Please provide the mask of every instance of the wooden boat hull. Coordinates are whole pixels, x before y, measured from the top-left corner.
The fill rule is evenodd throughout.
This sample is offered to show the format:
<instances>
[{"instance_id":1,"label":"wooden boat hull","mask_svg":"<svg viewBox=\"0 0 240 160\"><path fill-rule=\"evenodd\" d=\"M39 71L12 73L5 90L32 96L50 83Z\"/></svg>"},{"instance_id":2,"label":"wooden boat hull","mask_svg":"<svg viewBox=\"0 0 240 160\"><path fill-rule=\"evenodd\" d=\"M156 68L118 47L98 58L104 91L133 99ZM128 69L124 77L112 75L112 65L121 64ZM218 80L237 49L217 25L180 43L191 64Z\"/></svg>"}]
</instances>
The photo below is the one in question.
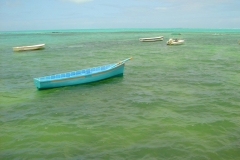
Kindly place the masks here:
<instances>
[{"instance_id":1,"label":"wooden boat hull","mask_svg":"<svg viewBox=\"0 0 240 160\"><path fill-rule=\"evenodd\" d=\"M162 41L163 40L163 36L161 36L159 37L144 38L140 38L139 40L142 42L149 42Z\"/></svg>"},{"instance_id":2,"label":"wooden boat hull","mask_svg":"<svg viewBox=\"0 0 240 160\"><path fill-rule=\"evenodd\" d=\"M47 76L44 77L34 78L34 83L38 90L39 89L45 89L59 87L74 85L81 84L89 83L93 82L98 81L116 76L120 76L123 75L125 62L131 59L127 59L118 63L105 65L105 66L94 67L92 68L75 71Z\"/></svg>"},{"instance_id":3,"label":"wooden boat hull","mask_svg":"<svg viewBox=\"0 0 240 160\"><path fill-rule=\"evenodd\" d=\"M13 47L13 51L25 51L34 50L43 49L45 45L46 44L38 44L38 45L24 46L17 47Z\"/></svg>"}]
</instances>

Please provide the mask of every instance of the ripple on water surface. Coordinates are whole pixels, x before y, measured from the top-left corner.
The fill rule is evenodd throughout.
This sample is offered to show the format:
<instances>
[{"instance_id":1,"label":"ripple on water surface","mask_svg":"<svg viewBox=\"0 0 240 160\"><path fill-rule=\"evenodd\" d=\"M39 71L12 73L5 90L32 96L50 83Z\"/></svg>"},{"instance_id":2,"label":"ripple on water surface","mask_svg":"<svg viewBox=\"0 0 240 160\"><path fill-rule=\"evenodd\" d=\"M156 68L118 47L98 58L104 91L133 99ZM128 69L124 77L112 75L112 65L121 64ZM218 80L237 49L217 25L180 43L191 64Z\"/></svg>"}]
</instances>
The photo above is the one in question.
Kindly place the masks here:
<instances>
[{"instance_id":1,"label":"ripple on water surface","mask_svg":"<svg viewBox=\"0 0 240 160\"><path fill-rule=\"evenodd\" d=\"M165 40L151 43L144 43L137 40L142 37L153 37L160 32L137 32L110 32L88 33L79 32L69 33L55 33L6 35L2 42L0 58L1 76L0 81L2 85L0 92L0 119L1 133L0 158L5 159L27 158L32 159L44 158L49 159L168 159L235 159L240 156L239 151L239 105L239 63L239 45L234 43L240 33L232 33L216 37L208 33L185 33L181 35L186 44L179 46L167 46L164 41L172 36L169 32L161 32ZM124 76L109 79L89 84L57 88L39 91L34 87L33 78L113 63L133 56L133 60L126 63ZM22 43L39 43L39 39L45 42L47 47L43 50L17 53L12 52L11 47L19 45L15 38L20 38Z\"/></svg>"}]
</instances>

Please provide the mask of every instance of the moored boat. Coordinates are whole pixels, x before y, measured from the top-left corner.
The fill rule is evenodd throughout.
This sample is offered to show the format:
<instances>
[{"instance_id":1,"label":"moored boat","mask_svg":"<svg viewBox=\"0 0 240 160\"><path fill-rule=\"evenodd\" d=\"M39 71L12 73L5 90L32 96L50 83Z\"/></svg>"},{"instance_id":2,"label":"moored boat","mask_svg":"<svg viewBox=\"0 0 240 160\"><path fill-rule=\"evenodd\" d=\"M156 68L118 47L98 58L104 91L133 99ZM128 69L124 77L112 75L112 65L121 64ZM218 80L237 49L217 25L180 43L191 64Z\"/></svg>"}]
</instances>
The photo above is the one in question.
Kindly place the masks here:
<instances>
[{"instance_id":1,"label":"moored boat","mask_svg":"<svg viewBox=\"0 0 240 160\"><path fill-rule=\"evenodd\" d=\"M170 35L182 35L180 34L182 33L174 32Z\"/></svg>"},{"instance_id":2,"label":"moored boat","mask_svg":"<svg viewBox=\"0 0 240 160\"><path fill-rule=\"evenodd\" d=\"M164 37L162 36L158 36L160 37L156 37L144 38L143 38L138 39L142 42L151 42L158 41L162 41Z\"/></svg>"},{"instance_id":3,"label":"moored boat","mask_svg":"<svg viewBox=\"0 0 240 160\"><path fill-rule=\"evenodd\" d=\"M88 83L97 81L105 79L116 76L119 76L123 75L125 62L132 59L133 58L129 58L124 60L117 63L111 64L85 69L63 73L56 74L37 78L34 78L34 83L38 90L39 89L45 89L59 87L73 85Z\"/></svg>"},{"instance_id":4,"label":"moored boat","mask_svg":"<svg viewBox=\"0 0 240 160\"><path fill-rule=\"evenodd\" d=\"M174 39L169 39L166 44L169 45L177 45L185 43L184 42L184 40Z\"/></svg>"},{"instance_id":5,"label":"moored boat","mask_svg":"<svg viewBox=\"0 0 240 160\"><path fill-rule=\"evenodd\" d=\"M23 51L34 50L43 49L44 48L45 44L39 44L35 45L25 46L13 47L13 51Z\"/></svg>"}]
</instances>

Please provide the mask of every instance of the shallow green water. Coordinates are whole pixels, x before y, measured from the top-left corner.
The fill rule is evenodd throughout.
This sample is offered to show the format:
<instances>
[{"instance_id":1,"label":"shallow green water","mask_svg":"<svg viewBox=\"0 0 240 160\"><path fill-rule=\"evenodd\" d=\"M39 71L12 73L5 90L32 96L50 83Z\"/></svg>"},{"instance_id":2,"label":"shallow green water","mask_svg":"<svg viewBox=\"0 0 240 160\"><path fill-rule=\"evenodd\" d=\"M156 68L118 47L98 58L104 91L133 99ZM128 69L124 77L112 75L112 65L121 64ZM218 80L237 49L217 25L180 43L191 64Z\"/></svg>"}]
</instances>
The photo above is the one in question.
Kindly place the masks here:
<instances>
[{"instance_id":1,"label":"shallow green water","mask_svg":"<svg viewBox=\"0 0 240 160\"><path fill-rule=\"evenodd\" d=\"M178 46L167 46L166 41L173 36L171 30L159 30L154 30L68 31L54 33L50 31L22 32L7 32L0 34L0 85L0 159L143 159L186 160L221 159L234 160L240 158L240 74L240 46L237 42L240 38L240 30L216 30L222 34L215 36L213 30L201 32L179 29L184 33L177 37L185 39L185 44ZM109 79L94 83L39 91L34 87L33 78L47 75L75 70L117 62L133 56L133 60L126 63L124 76ZM46 48L42 50L23 52L12 52L12 46L46 43ZM164 41L152 42L139 42L140 37L164 36Z\"/></svg>"}]
</instances>

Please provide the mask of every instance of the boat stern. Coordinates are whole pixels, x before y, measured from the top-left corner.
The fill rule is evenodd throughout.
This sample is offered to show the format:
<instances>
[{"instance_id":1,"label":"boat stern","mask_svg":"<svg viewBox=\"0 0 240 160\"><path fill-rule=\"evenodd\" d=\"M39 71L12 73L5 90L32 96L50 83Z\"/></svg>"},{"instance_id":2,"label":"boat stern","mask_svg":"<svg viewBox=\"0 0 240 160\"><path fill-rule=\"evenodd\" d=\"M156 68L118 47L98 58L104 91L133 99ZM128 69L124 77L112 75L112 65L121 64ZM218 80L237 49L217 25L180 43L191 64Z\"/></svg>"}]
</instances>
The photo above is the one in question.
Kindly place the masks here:
<instances>
[{"instance_id":1,"label":"boat stern","mask_svg":"<svg viewBox=\"0 0 240 160\"><path fill-rule=\"evenodd\" d=\"M39 89L41 88L40 82L38 78L34 78L33 81L34 79L34 83L38 90Z\"/></svg>"}]
</instances>

